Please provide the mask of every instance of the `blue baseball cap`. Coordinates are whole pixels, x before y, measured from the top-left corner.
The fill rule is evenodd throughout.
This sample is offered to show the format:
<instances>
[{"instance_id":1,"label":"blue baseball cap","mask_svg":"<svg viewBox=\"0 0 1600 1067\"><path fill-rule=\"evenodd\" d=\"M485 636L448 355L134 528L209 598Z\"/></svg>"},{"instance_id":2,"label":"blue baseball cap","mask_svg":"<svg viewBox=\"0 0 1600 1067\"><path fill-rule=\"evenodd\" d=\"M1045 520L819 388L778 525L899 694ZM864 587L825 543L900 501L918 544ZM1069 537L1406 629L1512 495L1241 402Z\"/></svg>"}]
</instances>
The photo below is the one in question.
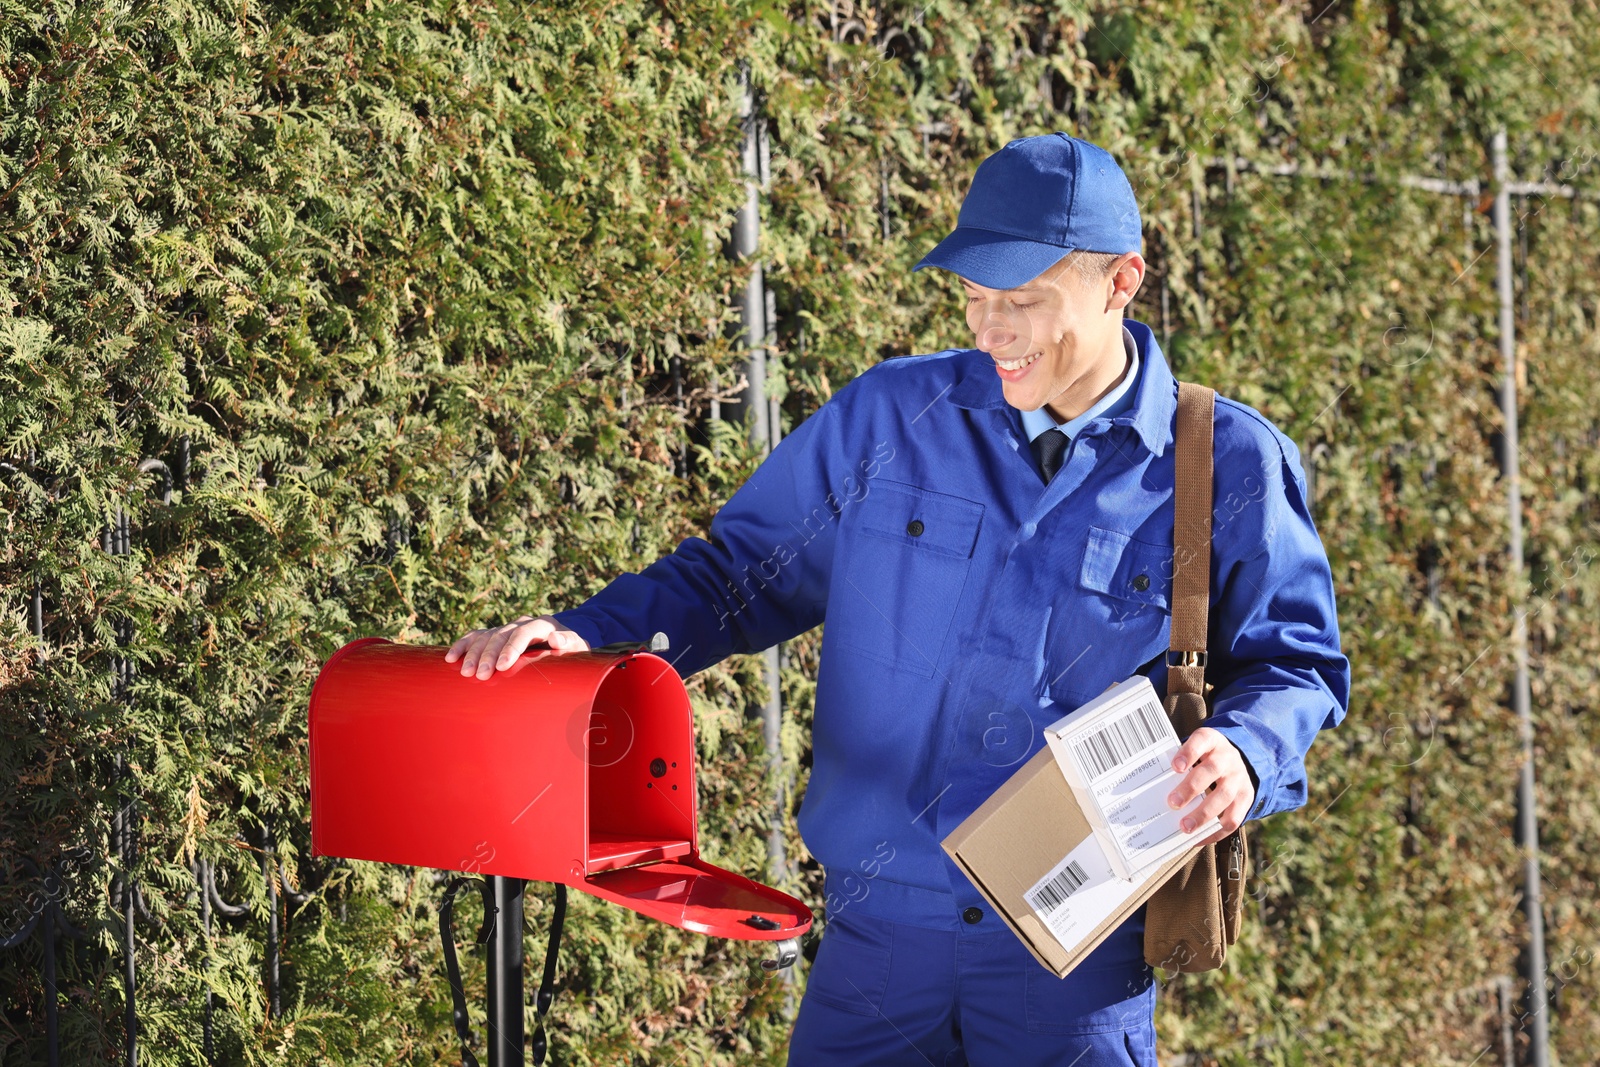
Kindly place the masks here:
<instances>
[{"instance_id":1,"label":"blue baseball cap","mask_svg":"<svg viewBox=\"0 0 1600 1067\"><path fill-rule=\"evenodd\" d=\"M1095 144L1059 132L1013 140L981 162L961 207L956 228L913 268L940 267L991 289L1011 289L1031 281L1073 250L1112 253L1142 251L1141 219L1130 182L1110 154Z\"/></svg>"}]
</instances>

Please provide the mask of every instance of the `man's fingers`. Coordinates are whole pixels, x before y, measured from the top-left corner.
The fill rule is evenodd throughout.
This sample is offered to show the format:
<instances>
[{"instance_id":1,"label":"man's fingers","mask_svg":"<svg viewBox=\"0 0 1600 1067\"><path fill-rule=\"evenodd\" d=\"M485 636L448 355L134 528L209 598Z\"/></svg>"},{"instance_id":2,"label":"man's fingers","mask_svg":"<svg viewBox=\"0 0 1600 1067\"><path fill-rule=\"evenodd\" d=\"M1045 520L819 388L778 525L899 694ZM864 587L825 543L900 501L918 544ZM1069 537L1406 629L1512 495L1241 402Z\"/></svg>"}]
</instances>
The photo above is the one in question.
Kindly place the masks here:
<instances>
[{"instance_id":1,"label":"man's fingers","mask_svg":"<svg viewBox=\"0 0 1600 1067\"><path fill-rule=\"evenodd\" d=\"M1213 761L1209 759L1192 766L1168 796L1168 806L1175 810L1183 809L1198 795L1208 790L1221 776Z\"/></svg>"},{"instance_id":2,"label":"man's fingers","mask_svg":"<svg viewBox=\"0 0 1600 1067\"><path fill-rule=\"evenodd\" d=\"M461 657L461 672L463 676L473 675L485 644L493 631L483 630L476 630L469 633L463 640L467 642Z\"/></svg>"},{"instance_id":3,"label":"man's fingers","mask_svg":"<svg viewBox=\"0 0 1600 1067\"><path fill-rule=\"evenodd\" d=\"M1172 763L1174 771L1182 773L1199 762L1204 756L1215 748L1220 736L1209 727L1200 727L1193 731L1174 755Z\"/></svg>"},{"instance_id":4,"label":"man's fingers","mask_svg":"<svg viewBox=\"0 0 1600 1067\"><path fill-rule=\"evenodd\" d=\"M501 652L516 631L516 627L504 626L494 631L486 642L479 657L476 675L481 680L491 677L496 670Z\"/></svg>"},{"instance_id":5,"label":"man's fingers","mask_svg":"<svg viewBox=\"0 0 1600 1067\"><path fill-rule=\"evenodd\" d=\"M1219 829L1196 843L1202 846L1214 842L1221 841L1241 825L1250 808L1246 797L1236 795L1217 815L1219 822Z\"/></svg>"},{"instance_id":6,"label":"man's fingers","mask_svg":"<svg viewBox=\"0 0 1600 1067\"><path fill-rule=\"evenodd\" d=\"M1186 832L1207 822L1214 816L1220 817L1226 810L1232 807L1237 799L1234 789L1228 783L1222 783L1215 789L1208 792L1202 801L1184 815L1180 825Z\"/></svg>"},{"instance_id":7,"label":"man's fingers","mask_svg":"<svg viewBox=\"0 0 1600 1067\"><path fill-rule=\"evenodd\" d=\"M464 635L451 647L451 651L447 655L447 662L450 658L450 654L454 653L456 659L462 663L461 671L463 675L470 673L470 664L473 660L473 650L481 631L473 630Z\"/></svg>"},{"instance_id":8,"label":"man's fingers","mask_svg":"<svg viewBox=\"0 0 1600 1067\"><path fill-rule=\"evenodd\" d=\"M1195 730L1174 755L1172 762L1173 770L1185 775L1168 797L1169 806L1175 810L1188 809L1198 795L1207 794L1183 816L1180 825L1186 832L1215 818L1220 822L1220 829L1196 843L1202 845L1221 840L1238 827L1248 812L1253 796L1242 757L1221 732L1201 726Z\"/></svg>"},{"instance_id":9,"label":"man's fingers","mask_svg":"<svg viewBox=\"0 0 1600 1067\"><path fill-rule=\"evenodd\" d=\"M496 668L502 670L509 668L533 641L546 639L550 634L552 627L548 621L541 619L534 619L517 625L511 632L501 648L495 663Z\"/></svg>"},{"instance_id":10,"label":"man's fingers","mask_svg":"<svg viewBox=\"0 0 1600 1067\"><path fill-rule=\"evenodd\" d=\"M589 645L575 632L564 628L547 616L533 617L523 615L511 623L498 627L470 631L455 642L446 653L446 662L461 662L461 674L465 677L489 678L498 670L509 669L531 645L544 645L554 649L572 651L586 651Z\"/></svg>"},{"instance_id":11,"label":"man's fingers","mask_svg":"<svg viewBox=\"0 0 1600 1067\"><path fill-rule=\"evenodd\" d=\"M489 675L480 673L485 666L492 667L503 628L491 628L476 632L472 646L463 658L463 673L468 676L477 675L485 678Z\"/></svg>"}]
</instances>

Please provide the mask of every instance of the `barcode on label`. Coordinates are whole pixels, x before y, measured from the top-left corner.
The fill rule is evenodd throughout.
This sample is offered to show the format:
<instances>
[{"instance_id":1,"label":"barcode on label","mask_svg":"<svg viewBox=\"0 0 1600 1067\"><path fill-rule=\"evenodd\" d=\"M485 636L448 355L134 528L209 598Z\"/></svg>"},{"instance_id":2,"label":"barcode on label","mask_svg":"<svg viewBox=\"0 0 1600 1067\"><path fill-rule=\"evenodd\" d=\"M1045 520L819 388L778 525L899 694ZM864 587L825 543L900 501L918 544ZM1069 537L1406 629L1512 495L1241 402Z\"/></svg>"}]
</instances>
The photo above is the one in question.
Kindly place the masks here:
<instances>
[{"instance_id":1,"label":"barcode on label","mask_svg":"<svg viewBox=\"0 0 1600 1067\"><path fill-rule=\"evenodd\" d=\"M1134 712L1121 717L1074 743L1074 754L1088 777L1093 779L1132 760L1135 755L1156 742L1163 733L1164 712L1158 704L1145 702L1136 706Z\"/></svg>"},{"instance_id":2,"label":"barcode on label","mask_svg":"<svg viewBox=\"0 0 1600 1067\"><path fill-rule=\"evenodd\" d=\"M1027 895L1028 902L1036 911L1051 912L1066 902L1069 897L1087 881L1088 877L1087 873L1077 861L1071 861L1057 874L1047 882Z\"/></svg>"}]
</instances>

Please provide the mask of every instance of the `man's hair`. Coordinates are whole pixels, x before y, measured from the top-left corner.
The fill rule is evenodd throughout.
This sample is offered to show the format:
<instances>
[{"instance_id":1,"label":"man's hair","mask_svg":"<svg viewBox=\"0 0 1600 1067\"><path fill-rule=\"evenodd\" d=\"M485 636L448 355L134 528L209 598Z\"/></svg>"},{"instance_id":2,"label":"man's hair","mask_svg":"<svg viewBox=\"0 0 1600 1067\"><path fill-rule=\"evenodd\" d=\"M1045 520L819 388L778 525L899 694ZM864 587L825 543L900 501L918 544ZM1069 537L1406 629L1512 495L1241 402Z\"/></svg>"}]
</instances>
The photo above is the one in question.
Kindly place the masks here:
<instances>
[{"instance_id":1,"label":"man's hair","mask_svg":"<svg viewBox=\"0 0 1600 1067\"><path fill-rule=\"evenodd\" d=\"M1065 257L1068 262L1066 270L1077 275L1077 282L1085 288L1103 281L1108 275L1111 266L1122 254L1077 250L1073 250Z\"/></svg>"}]
</instances>

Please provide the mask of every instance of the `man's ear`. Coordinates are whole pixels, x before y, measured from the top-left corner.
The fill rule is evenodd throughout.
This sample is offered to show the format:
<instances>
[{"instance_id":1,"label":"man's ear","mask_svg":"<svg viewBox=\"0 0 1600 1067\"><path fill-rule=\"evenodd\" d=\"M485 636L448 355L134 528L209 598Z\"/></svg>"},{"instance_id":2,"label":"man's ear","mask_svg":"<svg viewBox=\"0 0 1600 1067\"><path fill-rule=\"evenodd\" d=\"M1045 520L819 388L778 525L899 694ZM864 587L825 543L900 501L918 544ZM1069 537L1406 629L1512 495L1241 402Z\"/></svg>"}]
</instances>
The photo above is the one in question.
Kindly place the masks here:
<instances>
[{"instance_id":1,"label":"man's ear","mask_svg":"<svg viewBox=\"0 0 1600 1067\"><path fill-rule=\"evenodd\" d=\"M1114 262L1109 272L1106 310L1110 311L1124 308L1131 302L1142 284L1146 265L1138 252L1129 252Z\"/></svg>"}]
</instances>

